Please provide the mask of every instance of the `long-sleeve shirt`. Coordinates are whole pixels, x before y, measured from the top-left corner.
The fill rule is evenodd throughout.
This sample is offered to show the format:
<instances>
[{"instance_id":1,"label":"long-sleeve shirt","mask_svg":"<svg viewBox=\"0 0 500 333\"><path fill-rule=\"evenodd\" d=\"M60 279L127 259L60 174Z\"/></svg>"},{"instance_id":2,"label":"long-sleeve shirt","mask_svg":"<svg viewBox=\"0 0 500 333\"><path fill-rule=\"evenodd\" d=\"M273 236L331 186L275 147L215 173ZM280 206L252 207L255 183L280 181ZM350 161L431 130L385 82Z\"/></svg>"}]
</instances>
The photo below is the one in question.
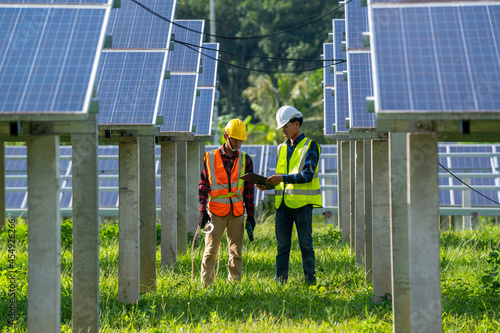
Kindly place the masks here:
<instances>
[{"instance_id":1,"label":"long-sleeve shirt","mask_svg":"<svg viewBox=\"0 0 500 333\"><path fill-rule=\"evenodd\" d=\"M294 174L283 175L284 183L294 184L301 183L308 183L312 181L315 170L319 160L319 149L317 144L313 140L306 154L305 161L303 169L300 173ZM289 162L295 148L299 142L305 138L305 134L302 133L293 143L292 146L289 138L286 142L287 150L287 162Z\"/></svg>"},{"instance_id":2,"label":"long-sleeve shirt","mask_svg":"<svg viewBox=\"0 0 500 333\"><path fill-rule=\"evenodd\" d=\"M203 211L207 209L208 195L210 187L210 183L208 179L208 172L205 157L203 159L203 167L201 173L198 191L199 205L199 210ZM245 181L243 191L243 199L247 214L247 216L254 216L254 185ZM219 149L225 170L230 174L237 156L241 153L238 151L231 157L225 153L223 145ZM245 161L245 173L253 172L253 163L249 154L246 154Z\"/></svg>"}]
</instances>

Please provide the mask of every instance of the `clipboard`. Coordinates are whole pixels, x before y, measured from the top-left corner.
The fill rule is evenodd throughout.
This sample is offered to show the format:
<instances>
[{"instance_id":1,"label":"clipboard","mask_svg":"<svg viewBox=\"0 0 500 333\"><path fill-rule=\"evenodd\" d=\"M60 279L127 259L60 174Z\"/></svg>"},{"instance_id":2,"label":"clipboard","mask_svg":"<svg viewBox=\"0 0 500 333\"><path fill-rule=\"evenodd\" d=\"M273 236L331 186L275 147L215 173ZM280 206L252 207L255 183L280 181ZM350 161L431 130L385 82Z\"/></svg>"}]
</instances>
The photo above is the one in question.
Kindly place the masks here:
<instances>
[{"instance_id":1,"label":"clipboard","mask_svg":"<svg viewBox=\"0 0 500 333\"><path fill-rule=\"evenodd\" d=\"M262 185L265 185L267 190L273 189L274 187L273 185L269 184L266 183L266 177L250 172L251 173L247 173L240 177L242 179L250 183Z\"/></svg>"}]
</instances>

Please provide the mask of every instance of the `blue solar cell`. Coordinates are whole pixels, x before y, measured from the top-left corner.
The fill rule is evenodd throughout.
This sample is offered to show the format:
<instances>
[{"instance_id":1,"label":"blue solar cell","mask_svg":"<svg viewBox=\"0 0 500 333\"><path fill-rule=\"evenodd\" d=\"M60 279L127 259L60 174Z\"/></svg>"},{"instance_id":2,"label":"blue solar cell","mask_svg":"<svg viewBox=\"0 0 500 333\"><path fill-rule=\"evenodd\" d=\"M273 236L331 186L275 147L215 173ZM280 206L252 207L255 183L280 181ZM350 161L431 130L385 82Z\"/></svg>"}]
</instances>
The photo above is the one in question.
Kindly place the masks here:
<instances>
[{"instance_id":1,"label":"blue solar cell","mask_svg":"<svg viewBox=\"0 0 500 333\"><path fill-rule=\"evenodd\" d=\"M335 133L333 126L335 123L335 96L332 96L332 88L325 88L324 91L324 135L334 135Z\"/></svg>"},{"instance_id":2,"label":"blue solar cell","mask_svg":"<svg viewBox=\"0 0 500 333\"><path fill-rule=\"evenodd\" d=\"M368 49L367 47L363 47L362 36L362 32L368 32L368 16L367 7L361 7L361 0L355 0L348 2L345 6L346 37L347 46L347 50L356 49Z\"/></svg>"},{"instance_id":3,"label":"blue solar cell","mask_svg":"<svg viewBox=\"0 0 500 333\"><path fill-rule=\"evenodd\" d=\"M207 89L199 89L200 95L196 97L195 102L195 106L193 116L193 126L196 126L196 130L195 135L205 135L203 136L211 135L212 120L213 108L214 104L215 92L214 88L209 88Z\"/></svg>"},{"instance_id":4,"label":"blue solar cell","mask_svg":"<svg viewBox=\"0 0 500 333\"><path fill-rule=\"evenodd\" d=\"M170 39L172 24L152 14L132 1L128 0L126 1L121 1L121 8L112 10L107 33L113 37L112 48L124 48L167 49ZM173 21L175 4L175 0L164 0L160 1L152 0L142 0L139 2L151 9L168 20Z\"/></svg>"},{"instance_id":5,"label":"blue solar cell","mask_svg":"<svg viewBox=\"0 0 500 333\"><path fill-rule=\"evenodd\" d=\"M160 129L161 132L191 132L192 126L192 117L194 109L194 103L196 88L197 75L171 75L169 79L164 82L160 105L159 114L163 114L165 122Z\"/></svg>"},{"instance_id":6,"label":"blue solar cell","mask_svg":"<svg viewBox=\"0 0 500 333\"><path fill-rule=\"evenodd\" d=\"M55 119L62 114L83 115L87 113L93 86L92 80L97 69L97 60L100 54L101 42L100 38L105 26L106 7L86 9L66 8L14 8L0 8L0 35L4 37L0 39L0 112L22 114L44 113L49 114Z\"/></svg>"},{"instance_id":7,"label":"blue solar cell","mask_svg":"<svg viewBox=\"0 0 500 333\"><path fill-rule=\"evenodd\" d=\"M352 128L368 128L375 127L375 113L367 113L366 104L366 96L373 96L372 72L371 67L371 53L367 52L356 53L354 52L348 52L348 74L349 96L349 116Z\"/></svg>"},{"instance_id":8,"label":"blue solar cell","mask_svg":"<svg viewBox=\"0 0 500 333\"><path fill-rule=\"evenodd\" d=\"M372 7L372 30L374 44L373 49L375 58L378 107L379 111L419 111L442 112L480 111L500 111L500 94L496 93L500 84L500 56L497 46L500 41L500 25L496 19L500 14L500 5L465 5L457 6L406 7ZM373 24L382 18L390 18L390 24Z\"/></svg>"},{"instance_id":9,"label":"blue solar cell","mask_svg":"<svg viewBox=\"0 0 500 333\"><path fill-rule=\"evenodd\" d=\"M343 36L345 32L345 20L341 19L333 20L333 25L334 47L334 58L338 60L341 59L346 59L346 52L341 50L341 44ZM347 70L347 65L346 62L335 65L335 72L341 72Z\"/></svg>"},{"instance_id":10,"label":"blue solar cell","mask_svg":"<svg viewBox=\"0 0 500 333\"><path fill-rule=\"evenodd\" d=\"M203 68L203 73L198 74L198 87L215 87L216 83L216 78L218 63L216 59L218 59L218 55L219 43L203 43L201 51L201 60Z\"/></svg>"},{"instance_id":11,"label":"blue solar cell","mask_svg":"<svg viewBox=\"0 0 500 333\"><path fill-rule=\"evenodd\" d=\"M172 28L175 35L175 40L181 42L191 44L197 46L186 46L179 43L175 43L174 51L169 52L167 63L167 69L173 72L198 72L200 57L202 40L204 27L204 21L200 20L175 20L176 25ZM185 29L186 28L191 29L192 31Z\"/></svg>"},{"instance_id":12,"label":"blue solar cell","mask_svg":"<svg viewBox=\"0 0 500 333\"><path fill-rule=\"evenodd\" d=\"M349 130L346 126L346 120L349 116L348 86L348 82L343 80L343 74L335 74L335 116L336 132L346 132Z\"/></svg>"},{"instance_id":13,"label":"blue solar cell","mask_svg":"<svg viewBox=\"0 0 500 333\"><path fill-rule=\"evenodd\" d=\"M155 124L155 112L160 83L163 78L161 71L167 52L103 52L102 59L99 70L97 92L100 108L98 116L98 124Z\"/></svg>"},{"instance_id":14,"label":"blue solar cell","mask_svg":"<svg viewBox=\"0 0 500 333\"><path fill-rule=\"evenodd\" d=\"M323 46L323 60L324 58L323 67L324 65L323 72L323 77L324 87L332 87L334 84L334 71L333 73L334 68L332 65L336 62L333 61L334 57L333 53L333 47L334 49L333 43L324 43ZM325 67L327 66L331 66L332 67Z\"/></svg>"}]
</instances>

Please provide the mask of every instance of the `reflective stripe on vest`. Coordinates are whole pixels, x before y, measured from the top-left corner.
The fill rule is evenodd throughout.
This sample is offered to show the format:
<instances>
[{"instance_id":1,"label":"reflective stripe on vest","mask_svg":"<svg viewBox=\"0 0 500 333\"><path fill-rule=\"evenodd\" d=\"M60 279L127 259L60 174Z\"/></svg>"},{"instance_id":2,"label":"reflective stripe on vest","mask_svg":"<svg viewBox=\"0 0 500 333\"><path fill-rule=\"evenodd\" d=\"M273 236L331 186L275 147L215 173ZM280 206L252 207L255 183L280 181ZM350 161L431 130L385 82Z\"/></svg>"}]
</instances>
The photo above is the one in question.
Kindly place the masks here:
<instances>
[{"instance_id":1,"label":"reflective stripe on vest","mask_svg":"<svg viewBox=\"0 0 500 333\"><path fill-rule=\"evenodd\" d=\"M315 207L322 207L322 202L318 172L318 163L314 172L312 181L308 183L298 184L286 184L286 189L283 182L275 186L275 207L279 208L284 198L287 206L291 208L299 208L311 203ZM312 141L305 137L295 148L289 161L287 159L287 152L288 148L286 144L281 144L278 148L278 160L276 170L276 174L296 174L302 172L304 167L307 152ZM322 148L318 145L319 154Z\"/></svg>"},{"instance_id":2,"label":"reflective stripe on vest","mask_svg":"<svg viewBox=\"0 0 500 333\"><path fill-rule=\"evenodd\" d=\"M246 154L241 151L234 164L230 176L230 180L228 180L228 175L220 155L220 149L215 150L205 153L205 159L207 167L208 178L210 185L208 207L213 214L219 216L226 216L232 210L234 216L240 216L244 213L243 196L243 186L244 182L240 177L244 174ZM231 182L229 187L229 182Z\"/></svg>"}]
</instances>

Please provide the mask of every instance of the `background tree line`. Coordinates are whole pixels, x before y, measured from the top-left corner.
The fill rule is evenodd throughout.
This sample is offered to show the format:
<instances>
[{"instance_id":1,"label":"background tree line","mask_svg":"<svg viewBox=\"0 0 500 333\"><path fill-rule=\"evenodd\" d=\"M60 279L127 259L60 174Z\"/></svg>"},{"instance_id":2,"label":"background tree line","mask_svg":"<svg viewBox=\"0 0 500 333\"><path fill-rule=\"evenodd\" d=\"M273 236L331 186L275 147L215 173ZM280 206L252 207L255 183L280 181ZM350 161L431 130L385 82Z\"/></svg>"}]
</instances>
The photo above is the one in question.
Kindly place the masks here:
<instances>
[{"instance_id":1,"label":"background tree line","mask_svg":"<svg viewBox=\"0 0 500 333\"><path fill-rule=\"evenodd\" d=\"M304 130L308 136L322 143L326 142L323 135L322 72L323 61L280 60L271 58L296 59L320 59L323 49L323 45L332 29L332 19L343 17L343 12L335 11L328 15L309 24L305 24L338 6L338 3L319 0L302 1L292 0L215 0L216 23L216 34L223 36L262 36L304 25L296 29L264 38L248 39L230 39L216 38L220 46L220 59L218 71L220 98L219 103L219 125L220 129L230 118L238 117L247 123L250 135L247 143L260 144L276 144L284 139L275 129L275 113L279 106L286 104L293 105L304 114ZM176 19L205 19L205 32L209 33L211 25L208 0L180 0L176 9ZM254 69L254 71L245 70L231 65ZM205 36L204 41L209 41L209 37Z\"/></svg>"}]
</instances>

